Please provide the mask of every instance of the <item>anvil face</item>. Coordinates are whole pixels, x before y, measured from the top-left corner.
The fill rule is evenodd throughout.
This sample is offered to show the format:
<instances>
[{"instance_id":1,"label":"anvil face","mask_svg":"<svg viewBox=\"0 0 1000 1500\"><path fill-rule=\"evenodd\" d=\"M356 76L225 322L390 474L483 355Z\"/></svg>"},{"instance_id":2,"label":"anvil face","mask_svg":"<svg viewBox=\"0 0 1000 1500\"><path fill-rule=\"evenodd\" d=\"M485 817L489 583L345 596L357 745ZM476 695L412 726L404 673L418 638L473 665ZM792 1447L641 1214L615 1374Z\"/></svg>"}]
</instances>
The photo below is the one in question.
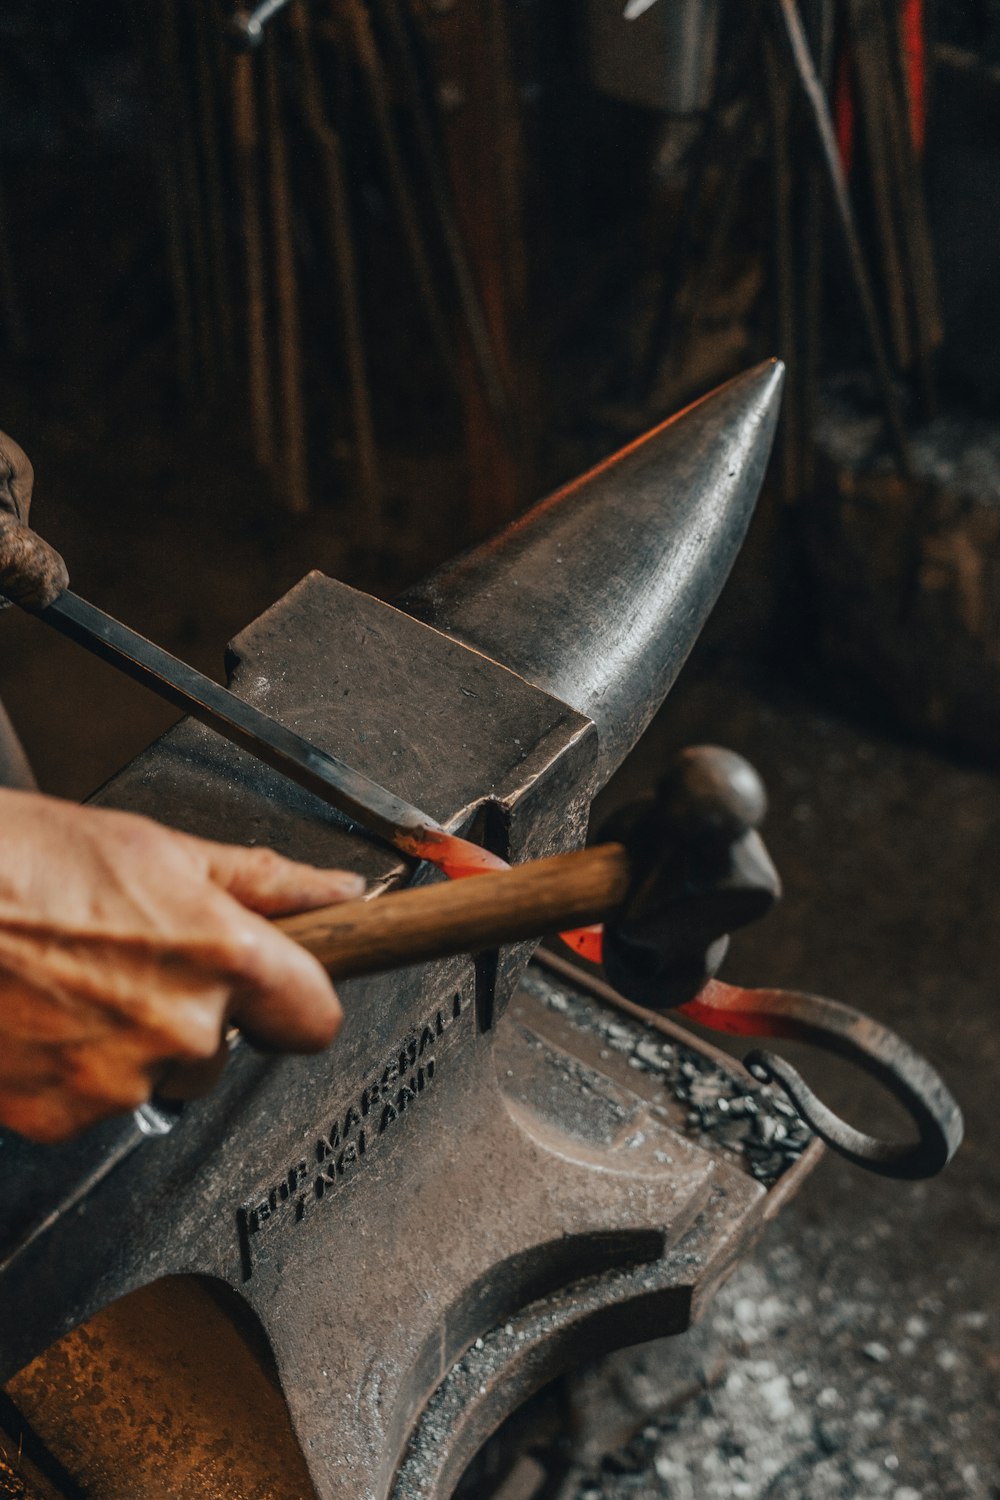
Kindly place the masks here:
<instances>
[{"instance_id":1,"label":"anvil face","mask_svg":"<svg viewBox=\"0 0 1000 1500\"><path fill-rule=\"evenodd\" d=\"M688 1139L627 1068L571 1032L523 984L506 1016L531 945L483 958L444 961L341 986L346 1022L334 1048L319 1058L262 1058L239 1044L214 1095L184 1108L169 1134L146 1142L19 1254L17 1238L64 1190L131 1142L132 1122L109 1124L68 1148L42 1150L6 1138L0 1158L6 1215L0 1245L0 1377L7 1378L62 1334L114 1299L167 1275L196 1274L226 1284L252 1310L265 1334L315 1492L326 1500L384 1500L390 1493L447 1496L461 1455L551 1370L544 1356L509 1360L509 1379L481 1381L487 1403L469 1395L451 1425L464 1436L414 1478L415 1423L468 1347L498 1325L525 1319L521 1355L545 1349L537 1308L589 1276L562 1325L580 1326L600 1307L625 1306L619 1341L683 1327L694 1301L764 1214L765 1188ZM467 563L431 591L438 612L462 640L314 573L233 643L234 690L459 832L474 824L485 843L517 862L582 844L592 796L667 691L731 563L753 504L776 417L779 375L756 371L579 485L554 498L497 553ZM340 816L198 726L185 721L125 769L97 799L211 838L262 843L304 860L359 869L375 884L394 884L407 874L398 857L347 826ZM742 466L715 451L736 414ZM657 1328L635 1319L643 1299L661 1312ZM519 671L489 653L491 630ZM641 1264L646 1288L622 1282ZM571 632L575 574L579 620Z\"/></svg>"}]
</instances>

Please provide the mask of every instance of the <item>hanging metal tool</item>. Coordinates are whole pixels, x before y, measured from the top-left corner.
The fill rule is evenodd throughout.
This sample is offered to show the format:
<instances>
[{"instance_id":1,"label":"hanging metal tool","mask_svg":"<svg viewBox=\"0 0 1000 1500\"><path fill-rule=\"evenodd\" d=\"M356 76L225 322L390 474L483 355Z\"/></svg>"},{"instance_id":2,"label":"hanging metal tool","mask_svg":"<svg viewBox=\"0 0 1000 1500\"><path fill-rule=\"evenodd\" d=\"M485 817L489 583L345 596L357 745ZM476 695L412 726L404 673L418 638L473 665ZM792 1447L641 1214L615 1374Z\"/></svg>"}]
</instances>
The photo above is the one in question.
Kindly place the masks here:
<instances>
[{"instance_id":1,"label":"hanging metal tool","mask_svg":"<svg viewBox=\"0 0 1000 1500\"><path fill-rule=\"evenodd\" d=\"M913 465L905 419L895 385L871 276L854 213L835 134L828 101L795 0L766 0L765 16L786 55L807 106L845 249L872 355L879 392L900 472L905 478L912 475Z\"/></svg>"},{"instance_id":2,"label":"hanging metal tool","mask_svg":"<svg viewBox=\"0 0 1000 1500\"><path fill-rule=\"evenodd\" d=\"M327 238L334 265L334 292L337 300L350 397L352 434L357 481L368 524L375 530L382 522L382 492L363 324L351 201L341 132L327 102L316 63L315 40L309 5L300 3L292 12L291 22L296 41L300 74L299 94L304 119L319 148L325 189L324 216Z\"/></svg>"},{"instance_id":3,"label":"hanging metal tool","mask_svg":"<svg viewBox=\"0 0 1000 1500\"><path fill-rule=\"evenodd\" d=\"M452 278L465 330L487 402L508 446L517 446L517 427L512 404L455 210L452 188L414 54L414 42L399 0L383 0L379 17L384 23L402 79L421 171ZM417 212L415 188L410 182L388 103L390 90L367 7L351 0L346 13L350 32L418 286L439 350L452 370L456 354L450 336L445 337L446 317L441 304ZM256 48L264 39L264 26L289 4L289 0L270 0L251 11L239 9L231 19L231 34L241 47ZM315 73L315 63L305 56L306 4L299 9L300 67ZM315 118L315 102L308 102L311 118Z\"/></svg>"},{"instance_id":4,"label":"hanging metal tool","mask_svg":"<svg viewBox=\"0 0 1000 1500\"><path fill-rule=\"evenodd\" d=\"M413 124L414 138L434 213L453 278L469 342L486 398L508 446L515 450L518 439L517 427L510 397L455 210L452 187L413 52L413 41L407 30L406 19L400 0L382 0L382 12L402 76Z\"/></svg>"},{"instance_id":5,"label":"hanging metal tool","mask_svg":"<svg viewBox=\"0 0 1000 1500\"><path fill-rule=\"evenodd\" d=\"M233 39L244 48L251 49L257 47L263 40L264 28L270 20L288 6L290 0L262 0L264 2L249 10L240 6L230 18L230 29Z\"/></svg>"}]
</instances>

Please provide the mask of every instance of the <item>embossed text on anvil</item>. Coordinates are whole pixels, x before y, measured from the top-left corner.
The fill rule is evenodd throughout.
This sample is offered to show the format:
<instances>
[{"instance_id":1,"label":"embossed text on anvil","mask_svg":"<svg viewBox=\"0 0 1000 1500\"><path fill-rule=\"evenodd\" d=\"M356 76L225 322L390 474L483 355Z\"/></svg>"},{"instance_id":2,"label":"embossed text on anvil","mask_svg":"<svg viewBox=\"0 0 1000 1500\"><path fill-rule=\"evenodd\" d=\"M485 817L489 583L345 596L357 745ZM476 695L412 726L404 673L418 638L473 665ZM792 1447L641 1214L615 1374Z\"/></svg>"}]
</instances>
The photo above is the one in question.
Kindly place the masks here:
<instances>
[{"instance_id":1,"label":"embossed text on anvil","mask_svg":"<svg viewBox=\"0 0 1000 1500\"><path fill-rule=\"evenodd\" d=\"M434 1079L437 1065L433 1050L443 1034L461 1018L464 1010L461 993L455 993L449 1006L437 1007L420 1027L412 1028L390 1051L383 1066L342 1111L338 1111L327 1130L317 1138L312 1153L304 1155L288 1167L282 1177L243 1203L236 1212L244 1281L253 1274L252 1246L255 1237L281 1223L303 1223L311 1206L330 1197L342 1179L357 1174L381 1137L416 1101Z\"/></svg>"}]
</instances>

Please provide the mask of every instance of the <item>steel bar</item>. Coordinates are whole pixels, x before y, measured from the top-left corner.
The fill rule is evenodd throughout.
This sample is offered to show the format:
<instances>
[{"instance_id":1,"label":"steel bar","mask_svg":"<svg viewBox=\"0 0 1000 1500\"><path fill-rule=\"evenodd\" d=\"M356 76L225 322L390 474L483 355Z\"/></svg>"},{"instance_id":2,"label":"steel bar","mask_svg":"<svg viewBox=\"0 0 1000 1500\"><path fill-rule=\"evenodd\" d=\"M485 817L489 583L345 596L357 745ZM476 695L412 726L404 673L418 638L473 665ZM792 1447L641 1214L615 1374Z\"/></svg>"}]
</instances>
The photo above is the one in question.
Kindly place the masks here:
<instances>
[{"instance_id":1,"label":"steel bar","mask_svg":"<svg viewBox=\"0 0 1000 1500\"><path fill-rule=\"evenodd\" d=\"M793 239L791 142L792 116L792 94L786 71L782 68L775 39L766 31L762 38L763 62L767 89L771 142L770 157L774 235L773 284L779 352L790 374L779 435L780 484L784 504L791 505L799 498L801 434L798 370L798 328Z\"/></svg>"},{"instance_id":2,"label":"steel bar","mask_svg":"<svg viewBox=\"0 0 1000 1500\"><path fill-rule=\"evenodd\" d=\"M217 340L213 335L215 309L204 220L201 174L192 112L187 61L183 53L179 0L168 0L158 8L160 59L168 117L164 124L173 136L172 151L177 163L177 178L182 231L194 311L194 345L196 356L198 402L191 413L197 420L205 417L204 397L217 397L218 384L216 352Z\"/></svg>"},{"instance_id":3,"label":"steel bar","mask_svg":"<svg viewBox=\"0 0 1000 1500\"><path fill-rule=\"evenodd\" d=\"M241 201L245 263L247 366L248 391L254 458L260 468L266 468L274 451L274 422L267 322L267 304L264 262L264 239L261 211L258 152L259 133L254 64L250 56L245 53L233 57L231 78L233 125L237 174Z\"/></svg>"},{"instance_id":4,"label":"steel bar","mask_svg":"<svg viewBox=\"0 0 1000 1500\"><path fill-rule=\"evenodd\" d=\"M658 271L658 302L644 339L642 353L637 361L633 389L636 401L648 399L665 370L674 373L681 365L695 315L692 296L688 291L688 283L695 278L691 268L695 227L701 219L703 206L708 195L706 185L717 139L722 135L722 109L711 115L689 157L684 196L684 211L676 217Z\"/></svg>"},{"instance_id":5,"label":"steel bar","mask_svg":"<svg viewBox=\"0 0 1000 1500\"><path fill-rule=\"evenodd\" d=\"M717 138L721 136L724 111L721 107L711 113L693 147L689 152L684 197L684 212L676 216L658 271L658 302L644 339L641 355L637 361L633 387L636 400L648 399L668 357L673 369L677 366L676 348L687 341L678 337L675 330L679 317L686 309L682 303L685 270L689 261L695 225L699 218L708 171Z\"/></svg>"},{"instance_id":6,"label":"steel bar","mask_svg":"<svg viewBox=\"0 0 1000 1500\"><path fill-rule=\"evenodd\" d=\"M717 111L697 144L685 194L685 208L671 237L660 276L662 295L646 338L635 388L638 399L648 398L659 375L677 376L697 335L701 310L708 300L713 278L717 275L736 217L747 169L758 147L759 122L751 113L749 100L741 99L730 108ZM694 255L696 225L709 215L712 219L700 254ZM709 191L709 178L720 159L727 165L716 193Z\"/></svg>"},{"instance_id":7,"label":"steel bar","mask_svg":"<svg viewBox=\"0 0 1000 1500\"><path fill-rule=\"evenodd\" d=\"M811 494L815 481L816 460L812 437L817 417L819 380L823 354L824 269L825 257L825 220L826 208L822 170L818 160L809 160L806 169L802 246L802 326L801 349L802 368L801 391L802 417L800 431L802 442L799 464L800 480L803 494ZM833 66L835 25L834 0L817 0L806 15L810 23L809 37L821 86L828 95Z\"/></svg>"},{"instance_id":8,"label":"steel bar","mask_svg":"<svg viewBox=\"0 0 1000 1500\"><path fill-rule=\"evenodd\" d=\"M426 318L441 358L456 381L461 381L457 354L446 310L440 297L423 230L416 200L393 117L390 88L372 28L370 15L364 0L345 0L344 15L355 61L362 80L384 164L389 188L397 214Z\"/></svg>"},{"instance_id":9,"label":"steel bar","mask_svg":"<svg viewBox=\"0 0 1000 1500\"><path fill-rule=\"evenodd\" d=\"M285 121L282 115L280 82L275 51L271 46L264 51L264 90L266 107L277 332L278 367L282 438L280 470L281 490L290 513L304 515L309 509L305 416L302 385L302 350L298 284L292 223L292 209Z\"/></svg>"},{"instance_id":10,"label":"steel bar","mask_svg":"<svg viewBox=\"0 0 1000 1500\"><path fill-rule=\"evenodd\" d=\"M807 102L845 246L871 349L878 386L900 471L907 478L912 477L913 467L910 446L886 348L869 270L858 230L838 149L827 97L817 74L811 49L802 25L795 0L767 0L772 14L788 49L796 77Z\"/></svg>"},{"instance_id":11,"label":"steel bar","mask_svg":"<svg viewBox=\"0 0 1000 1500\"><path fill-rule=\"evenodd\" d=\"M349 189L342 137L327 107L315 59L315 37L307 2L293 5L290 17L298 48L301 83L300 96L304 118L317 143L325 185L324 210L325 227L334 262L336 295L338 302L349 390L357 481L367 520L376 528L382 521L381 483L366 351Z\"/></svg>"},{"instance_id":12,"label":"steel bar","mask_svg":"<svg viewBox=\"0 0 1000 1500\"><path fill-rule=\"evenodd\" d=\"M400 0L383 0L381 9L401 70L413 123L414 137L434 211L455 284L468 338L485 392L494 416L510 447L517 447L517 427L507 386L473 273L464 239L455 211L452 191L414 57Z\"/></svg>"},{"instance_id":13,"label":"steel bar","mask_svg":"<svg viewBox=\"0 0 1000 1500\"><path fill-rule=\"evenodd\" d=\"M906 281L905 227L900 222L897 198L898 184L891 159L890 83L883 46L887 39L881 33L879 7L873 0L849 0L848 13L852 25L851 50L857 87L863 115L872 201L883 262L883 278L890 330L897 367L907 372L914 362Z\"/></svg>"},{"instance_id":14,"label":"steel bar","mask_svg":"<svg viewBox=\"0 0 1000 1500\"><path fill-rule=\"evenodd\" d=\"M944 337L922 174L913 133L910 91L897 10L889 10L884 1L877 11L883 38L881 48L888 60L888 81L883 102L889 132L891 161L901 220L902 249L907 268L907 293L912 322L916 375L925 417L929 420L937 411L933 358Z\"/></svg>"},{"instance_id":15,"label":"steel bar","mask_svg":"<svg viewBox=\"0 0 1000 1500\"><path fill-rule=\"evenodd\" d=\"M160 696L342 812L370 832L408 853L415 852L414 841L443 832L437 822L240 698L68 590L39 614L41 619Z\"/></svg>"},{"instance_id":16,"label":"steel bar","mask_svg":"<svg viewBox=\"0 0 1000 1500\"><path fill-rule=\"evenodd\" d=\"M217 341L216 358L221 369L231 373L235 365L236 327L229 262L224 173L219 116L220 71L217 51L221 41L207 8L196 5L194 9L197 116L203 169L207 235L213 308L217 324Z\"/></svg>"},{"instance_id":17,"label":"steel bar","mask_svg":"<svg viewBox=\"0 0 1000 1500\"><path fill-rule=\"evenodd\" d=\"M514 518L527 498L525 461L535 439L541 391L532 391L532 373L524 358L527 279L524 248L521 125L511 91L510 58L503 7L486 0L473 0L468 4L445 7L407 7L424 40L439 105L439 125L456 212L499 363L509 389L518 388L519 443L512 449L497 423L483 389L467 337L459 343L460 387L468 469L468 536L477 540Z\"/></svg>"},{"instance_id":18,"label":"steel bar","mask_svg":"<svg viewBox=\"0 0 1000 1500\"><path fill-rule=\"evenodd\" d=\"M196 364L193 301L187 260L178 171L167 132L159 129L155 134L154 147L160 206L166 243L173 305L178 389L181 406L189 410L195 405ZM165 116L168 110L165 82L155 32L155 18L151 5L124 8L129 30L149 92L160 115Z\"/></svg>"}]
</instances>

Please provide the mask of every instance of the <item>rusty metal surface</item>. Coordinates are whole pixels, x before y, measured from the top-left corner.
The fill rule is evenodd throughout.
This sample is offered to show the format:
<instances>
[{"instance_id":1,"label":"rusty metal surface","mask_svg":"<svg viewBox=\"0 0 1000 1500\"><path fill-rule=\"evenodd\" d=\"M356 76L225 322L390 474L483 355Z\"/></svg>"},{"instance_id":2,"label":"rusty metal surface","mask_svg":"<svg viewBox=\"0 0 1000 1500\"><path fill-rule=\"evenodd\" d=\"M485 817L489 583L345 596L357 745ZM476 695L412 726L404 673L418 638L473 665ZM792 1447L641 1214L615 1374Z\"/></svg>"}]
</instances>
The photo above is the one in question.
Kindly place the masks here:
<instances>
[{"instance_id":1,"label":"rusty metal surface","mask_svg":"<svg viewBox=\"0 0 1000 1500\"><path fill-rule=\"evenodd\" d=\"M225 1289L192 1277L170 1277L132 1293L102 1310L20 1373L8 1386L17 1417L6 1416L16 1445L21 1420L49 1453L55 1454L68 1476L67 1487L51 1491L60 1500L76 1500L80 1494L138 1500L302 1500L311 1493L311 1481L258 1334L234 1317L231 1302L220 1298Z\"/></svg>"},{"instance_id":2,"label":"rusty metal surface","mask_svg":"<svg viewBox=\"0 0 1000 1500\"><path fill-rule=\"evenodd\" d=\"M168 1275L197 1274L225 1283L257 1319L317 1494L325 1500L385 1500L415 1421L449 1370L478 1337L570 1284L660 1262L695 1226L719 1180L716 1156L678 1135L664 1163L611 1142L575 1140L567 1121L510 1099L501 1086L494 1049L505 1006L529 954L524 945L489 963L457 959L342 985L346 1024L335 1048L319 1058L264 1058L239 1045L215 1094L185 1107L167 1135L147 1141L20 1255L9 1256L28 1226L135 1127L117 1122L57 1150L0 1140L0 1374L6 1380L55 1339L119 1297ZM319 575L311 575L237 639L232 660L234 690L457 830L476 819L483 841L511 860L549 854L581 843L594 788L642 729L679 669L741 541L771 439L781 375L767 368L731 386L555 502L517 530L513 548L462 566L460 586L520 668L533 656L572 695L569 706L472 647ZM113 780L98 799L213 837L259 842L315 862L354 866L383 886L402 879L405 866L326 807L198 726L185 721ZM763 1192L741 1173L728 1226L705 1265L705 1288L759 1222ZM544 609L546 575L555 605Z\"/></svg>"}]
</instances>

